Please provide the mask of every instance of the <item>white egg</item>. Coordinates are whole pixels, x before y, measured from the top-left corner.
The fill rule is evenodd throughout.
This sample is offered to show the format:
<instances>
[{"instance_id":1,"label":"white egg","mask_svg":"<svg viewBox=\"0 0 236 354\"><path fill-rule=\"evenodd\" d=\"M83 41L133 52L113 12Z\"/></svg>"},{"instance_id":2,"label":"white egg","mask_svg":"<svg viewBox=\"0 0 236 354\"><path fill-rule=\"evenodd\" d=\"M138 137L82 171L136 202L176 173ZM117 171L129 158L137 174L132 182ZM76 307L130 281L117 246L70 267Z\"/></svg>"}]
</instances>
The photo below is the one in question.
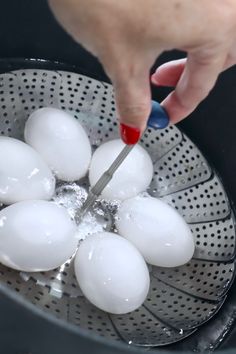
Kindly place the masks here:
<instances>
[{"instance_id":1,"label":"white egg","mask_svg":"<svg viewBox=\"0 0 236 354\"><path fill-rule=\"evenodd\" d=\"M55 180L49 168L38 153L34 149L23 142L9 137L0 137L0 202L7 204L9 204L24 200L35 199L45 199L47 200L51 198L55 190Z\"/></svg>"},{"instance_id":2,"label":"white egg","mask_svg":"<svg viewBox=\"0 0 236 354\"><path fill-rule=\"evenodd\" d=\"M174 267L182 265L186 263L192 258L194 251L194 238L186 222L178 213L175 209L162 201L151 197L142 197L138 197L127 200L122 203L117 214L116 224L119 234L123 236L135 245L139 250L147 262L153 265L164 267Z\"/></svg>"},{"instance_id":3,"label":"white egg","mask_svg":"<svg viewBox=\"0 0 236 354\"><path fill-rule=\"evenodd\" d=\"M72 256L75 251L77 246L76 231L76 227L74 223L70 218L65 208L58 206L52 202L44 201L28 201L20 202L3 209L0 213L0 262L5 265L14 269L25 271L44 271L53 269L59 266Z\"/></svg>"},{"instance_id":4,"label":"white egg","mask_svg":"<svg viewBox=\"0 0 236 354\"><path fill-rule=\"evenodd\" d=\"M75 181L80 179L86 175L91 159L91 146L87 135L84 129L76 119L67 113L58 109L49 107L39 109L32 113L26 123L25 128L25 141L38 151L59 179L67 181Z\"/></svg>"},{"instance_id":5,"label":"white egg","mask_svg":"<svg viewBox=\"0 0 236 354\"><path fill-rule=\"evenodd\" d=\"M153 165L150 157L144 148L139 145L136 145L117 170L113 176L113 177L102 193L102 197L109 200L114 199L122 200L130 198L147 189L152 179L153 173ZM125 145L121 140L117 139L102 144L95 152L92 158L89 173L89 178L91 186L94 186L103 173L108 169Z\"/></svg>"},{"instance_id":6,"label":"white egg","mask_svg":"<svg viewBox=\"0 0 236 354\"><path fill-rule=\"evenodd\" d=\"M99 308L107 312L115 314L122 314L127 313L136 309L144 302L148 292L150 282L148 268L143 258L137 249L128 241L116 234L106 232L102 232L90 236L81 243L77 252L75 260L75 274L80 287L83 293L89 301Z\"/></svg>"}]
</instances>

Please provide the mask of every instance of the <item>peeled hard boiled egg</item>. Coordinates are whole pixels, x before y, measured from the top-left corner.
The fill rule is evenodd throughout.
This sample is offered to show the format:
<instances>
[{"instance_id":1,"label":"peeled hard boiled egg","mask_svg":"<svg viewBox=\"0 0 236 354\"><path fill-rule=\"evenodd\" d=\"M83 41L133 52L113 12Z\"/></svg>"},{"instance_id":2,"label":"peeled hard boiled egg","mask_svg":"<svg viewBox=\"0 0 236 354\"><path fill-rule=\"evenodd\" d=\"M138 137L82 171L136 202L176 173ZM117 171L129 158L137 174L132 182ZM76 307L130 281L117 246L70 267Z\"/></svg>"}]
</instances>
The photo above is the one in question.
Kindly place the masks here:
<instances>
[{"instance_id":1,"label":"peeled hard boiled egg","mask_svg":"<svg viewBox=\"0 0 236 354\"><path fill-rule=\"evenodd\" d=\"M75 181L80 179L86 175L91 159L91 148L89 140L84 129L76 119L67 113L61 110L54 108L49 107L39 109L31 114L25 126L25 141L38 151L59 179L66 181Z\"/></svg>"},{"instance_id":2,"label":"peeled hard boiled egg","mask_svg":"<svg viewBox=\"0 0 236 354\"><path fill-rule=\"evenodd\" d=\"M194 241L193 236L188 226L182 217L178 214L176 210L162 201L151 197L142 197L138 197L127 200L122 203L117 214L116 224L119 234L126 238L137 247L147 262L153 265L164 267L174 267L182 265L186 263L192 258L194 251Z\"/></svg>"},{"instance_id":3,"label":"peeled hard boiled egg","mask_svg":"<svg viewBox=\"0 0 236 354\"><path fill-rule=\"evenodd\" d=\"M122 314L127 313L136 309L144 302L148 292L150 282L148 268L143 258L139 252L130 242L114 233L100 232L86 238L80 245L75 258L75 272L77 280L82 291L89 301L99 308L110 313L117 314Z\"/></svg>"},{"instance_id":4,"label":"peeled hard boiled egg","mask_svg":"<svg viewBox=\"0 0 236 354\"><path fill-rule=\"evenodd\" d=\"M0 137L0 202L7 204L9 204L24 200L33 199L45 199L47 200L51 198L55 189L55 180L49 168L38 153L34 149L23 142L9 137Z\"/></svg>"},{"instance_id":5,"label":"peeled hard boiled egg","mask_svg":"<svg viewBox=\"0 0 236 354\"><path fill-rule=\"evenodd\" d=\"M140 145L136 145L113 175L111 180L102 192L102 197L109 200L114 199L123 200L132 197L145 190L149 185L152 179L153 173L153 165L150 157L146 151ZM94 186L103 173L108 169L125 145L121 140L117 139L102 144L95 152L92 158L89 173L89 178L91 186Z\"/></svg>"},{"instance_id":6,"label":"peeled hard boiled egg","mask_svg":"<svg viewBox=\"0 0 236 354\"><path fill-rule=\"evenodd\" d=\"M20 202L5 208L0 213L0 262L5 265L14 269L25 271L45 271L53 269L59 266L72 256L75 251L77 246L76 231L76 227L74 223L70 218L66 210L62 207L58 206L52 202L42 201L28 201Z\"/></svg>"}]
</instances>

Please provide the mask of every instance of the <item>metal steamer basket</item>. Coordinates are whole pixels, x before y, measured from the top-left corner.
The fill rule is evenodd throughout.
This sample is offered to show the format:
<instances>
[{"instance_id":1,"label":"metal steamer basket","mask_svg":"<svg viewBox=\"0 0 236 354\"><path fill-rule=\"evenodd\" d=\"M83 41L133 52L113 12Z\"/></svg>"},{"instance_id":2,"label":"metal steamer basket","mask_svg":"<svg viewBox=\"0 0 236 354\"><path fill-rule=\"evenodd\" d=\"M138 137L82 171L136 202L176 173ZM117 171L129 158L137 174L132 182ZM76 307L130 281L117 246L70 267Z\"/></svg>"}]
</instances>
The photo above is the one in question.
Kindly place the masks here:
<instances>
[{"instance_id":1,"label":"metal steamer basket","mask_svg":"<svg viewBox=\"0 0 236 354\"><path fill-rule=\"evenodd\" d=\"M181 340L190 335L216 314L224 302L235 275L235 220L226 193L218 176L192 141L175 126L171 126L162 131L147 129L143 136L141 143L151 156L154 166L154 176L148 191L150 195L163 200L174 207L184 218L189 225L195 238L196 250L193 259L186 265L175 268L150 267L151 283L149 294L144 304L134 312L124 315L110 315L96 308L84 298L76 282L73 267L73 258L59 268L49 272L31 273L18 272L0 265L0 282L8 288L41 310L47 312L61 320L106 338L109 341L122 341L131 346L151 347L164 346ZM23 69L0 74L0 131L2 135L23 139L24 124L31 112L38 108L48 106L56 107L69 112L80 121L87 133L94 149L104 142L118 137L115 105L112 86L108 84L77 73L59 70ZM73 196L75 201L83 196L79 191L81 187L88 189L88 183L86 179L71 185L58 182L57 195ZM107 206L104 228L113 229L113 219L116 206Z\"/></svg>"}]
</instances>

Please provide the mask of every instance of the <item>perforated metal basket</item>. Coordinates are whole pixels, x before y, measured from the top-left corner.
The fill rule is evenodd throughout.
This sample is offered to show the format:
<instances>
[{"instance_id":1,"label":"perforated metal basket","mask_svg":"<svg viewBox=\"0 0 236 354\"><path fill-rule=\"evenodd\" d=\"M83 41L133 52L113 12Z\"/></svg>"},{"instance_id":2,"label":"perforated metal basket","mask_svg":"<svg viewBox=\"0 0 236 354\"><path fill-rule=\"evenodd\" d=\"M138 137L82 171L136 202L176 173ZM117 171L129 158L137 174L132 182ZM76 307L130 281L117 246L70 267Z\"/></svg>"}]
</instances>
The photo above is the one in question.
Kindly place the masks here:
<instances>
[{"instance_id":1,"label":"perforated metal basket","mask_svg":"<svg viewBox=\"0 0 236 354\"><path fill-rule=\"evenodd\" d=\"M162 131L146 130L141 142L152 158L155 172L153 180L148 191L152 196L160 198L176 208L189 224L195 238L196 248L193 260L184 266L170 269L166 268L150 267L151 285L148 297L142 307L127 315L110 315L97 309L84 298L76 282L73 270L73 260L69 260L59 268L49 272L33 273L21 273L0 265L0 281L39 308L50 313L64 321L115 341L124 341L129 344L147 347L163 346L184 339L215 314L223 304L235 274L235 221L225 191L219 178L209 165L196 146L173 125ZM69 112L79 119L86 130L94 149L102 143L118 137L114 97L111 85L72 72L25 69L0 75L0 134L23 139L24 124L29 114L39 107L48 106L58 107ZM81 187L88 188L86 179L75 184L69 185L59 183L56 196L70 193L76 207L80 205L86 193L81 193ZM103 220L105 228L111 228L116 205L106 206L107 218ZM78 112L83 112L84 116L78 116Z\"/></svg>"}]
</instances>

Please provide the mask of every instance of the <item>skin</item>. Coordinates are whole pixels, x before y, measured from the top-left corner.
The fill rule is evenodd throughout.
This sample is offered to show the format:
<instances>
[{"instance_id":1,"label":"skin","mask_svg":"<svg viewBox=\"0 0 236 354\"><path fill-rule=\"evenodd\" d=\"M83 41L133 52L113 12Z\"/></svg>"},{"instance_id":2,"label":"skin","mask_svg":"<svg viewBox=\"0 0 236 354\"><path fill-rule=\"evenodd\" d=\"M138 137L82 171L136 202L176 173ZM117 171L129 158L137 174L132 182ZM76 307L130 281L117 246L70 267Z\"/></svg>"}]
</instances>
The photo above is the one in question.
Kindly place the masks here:
<instances>
[{"instance_id":1,"label":"skin","mask_svg":"<svg viewBox=\"0 0 236 354\"><path fill-rule=\"evenodd\" d=\"M152 76L151 81L154 85L169 86L174 86L173 92L161 103L169 114L172 124L176 123L191 113L196 107L208 94L213 87L219 74L224 70L236 63L236 0L119 0L48 0L51 8L59 22L72 37L98 58L104 67L114 86L118 115L121 122L127 125L138 128L143 132L150 110L150 69L159 55L166 50L177 49L186 51L188 57L183 60L172 61L160 66Z\"/></svg>"}]
</instances>

